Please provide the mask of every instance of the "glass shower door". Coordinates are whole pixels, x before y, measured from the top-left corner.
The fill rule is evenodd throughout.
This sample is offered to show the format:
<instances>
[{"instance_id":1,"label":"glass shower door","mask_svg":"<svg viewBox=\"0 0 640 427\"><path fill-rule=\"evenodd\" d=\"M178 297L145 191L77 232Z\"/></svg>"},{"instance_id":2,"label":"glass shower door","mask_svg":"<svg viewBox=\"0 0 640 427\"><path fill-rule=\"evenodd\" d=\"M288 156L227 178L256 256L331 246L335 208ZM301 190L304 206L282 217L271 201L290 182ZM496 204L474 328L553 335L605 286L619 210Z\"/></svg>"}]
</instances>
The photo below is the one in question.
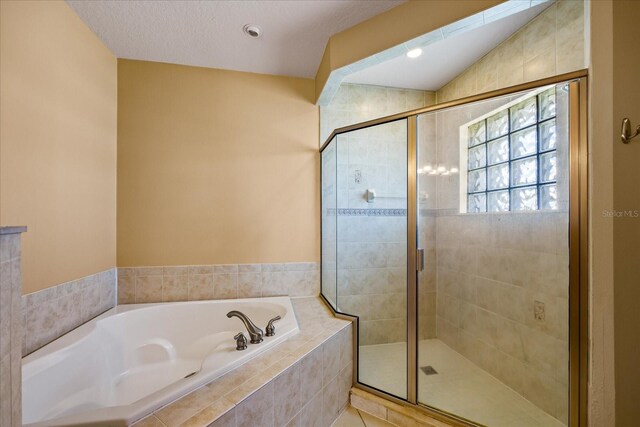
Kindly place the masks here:
<instances>
[{"instance_id":1,"label":"glass shower door","mask_svg":"<svg viewBox=\"0 0 640 427\"><path fill-rule=\"evenodd\" d=\"M338 135L337 140L337 196L336 225L337 307L338 311L358 316L358 382L401 398L407 397L407 292L406 288L407 248L407 120L392 122Z\"/></svg>"},{"instance_id":2,"label":"glass shower door","mask_svg":"<svg viewBox=\"0 0 640 427\"><path fill-rule=\"evenodd\" d=\"M566 426L568 417L568 396L569 220L569 97L567 84L559 84L429 113L418 116L418 246L424 249L424 270L418 273L418 402L483 425Z\"/></svg>"}]
</instances>

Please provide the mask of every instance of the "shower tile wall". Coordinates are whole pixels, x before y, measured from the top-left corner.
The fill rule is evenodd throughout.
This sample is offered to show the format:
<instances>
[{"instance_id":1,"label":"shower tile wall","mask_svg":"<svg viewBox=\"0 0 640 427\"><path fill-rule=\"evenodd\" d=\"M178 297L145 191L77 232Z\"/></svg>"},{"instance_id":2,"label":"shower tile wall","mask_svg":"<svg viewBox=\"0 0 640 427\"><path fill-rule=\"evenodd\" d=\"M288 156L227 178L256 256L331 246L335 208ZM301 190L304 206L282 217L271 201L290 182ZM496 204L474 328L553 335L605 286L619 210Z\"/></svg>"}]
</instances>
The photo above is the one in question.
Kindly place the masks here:
<instances>
[{"instance_id":1,"label":"shower tile wall","mask_svg":"<svg viewBox=\"0 0 640 427\"><path fill-rule=\"evenodd\" d=\"M459 175L433 177L428 175L419 175L420 243L425 249L425 271L419 275L419 339L437 337L559 420L567 423L568 337L568 216L566 92L558 90L558 211L498 214L459 214ZM584 1L562 0L552 5L528 24L437 92L438 103L584 68ZM510 98L423 116L419 120L419 167L427 164L459 167L459 145L460 126L510 101Z\"/></svg>"},{"instance_id":2,"label":"shower tile wall","mask_svg":"<svg viewBox=\"0 0 640 427\"><path fill-rule=\"evenodd\" d=\"M350 133L347 138L338 135L337 160L338 166L337 261L337 288L339 309L360 316L360 343L364 345L406 341L406 126L405 121ZM377 197L372 204L365 200L366 189L375 189Z\"/></svg>"},{"instance_id":3,"label":"shower tile wall","mask_svg":"<svg viewBox=\"0 0 640 427\"><path fill-rule=\"evenodd\" d=\"M421 176L420 191L426 188L429 197L420 201L421 236L427 247L427 267L431 272L422 273L420 301L420 339L432 338L432 315L436 313L437 337L551 415L566 423L567 416L568 304L567 180L566 93L558 88L558 182L560 206L559 211L476 214L459 214L459 174L437 177ZM462 125L507 103L516 97L511 97L475 105L453 109L421 117L419 121L419 146L424 152L419 161L451 167L466 168L460 162L459 130ZM430 294L434 272L437 304Z\"/></svg>"},{"instance_id":4,"label":"shower tile wall","mask_svg":"<svg viewBox=\"0 0 640 427\"><path fill-rule=\"evenodd\" d=\"M403 121L350 133L346 136L338 136L336 146L328 149L323 156L323 257L323 284L330 299L335 292L337 274L338 310L360 316L360 344L364 345L406 341L406 123ZM322 141L336 128L363 121L433 104L435 94L428 92L361 85L343 84L328 107L321 107ZM367 189L375 189L377 194L393 198L380 198L368 204L364 195Z\"/></svg>"},{"instance_id":5,"label":"shower tile wall","mask_svg":"<svg viewBox=\"0 0 640 427\"><path fill-rule=\"evenodd\" d=\"M558 0L530 22L454 79L437 91L437 99L439 103L539 79L586 68L584 15L586 10L582 0Z\"/></svg>"},{"instance_id":6,"label":"shower tile wall","mask_svg":"<svg viewBox=\"0 0 640 427\"><path fill-rule=\"evenodd\" d=\"M345 126L434 104L436 99L435 92L394 88L378 86L351 84L342 84L329 104L320 108L321 143L323 143L333 130Z\"/></svg>"}]
</instances>

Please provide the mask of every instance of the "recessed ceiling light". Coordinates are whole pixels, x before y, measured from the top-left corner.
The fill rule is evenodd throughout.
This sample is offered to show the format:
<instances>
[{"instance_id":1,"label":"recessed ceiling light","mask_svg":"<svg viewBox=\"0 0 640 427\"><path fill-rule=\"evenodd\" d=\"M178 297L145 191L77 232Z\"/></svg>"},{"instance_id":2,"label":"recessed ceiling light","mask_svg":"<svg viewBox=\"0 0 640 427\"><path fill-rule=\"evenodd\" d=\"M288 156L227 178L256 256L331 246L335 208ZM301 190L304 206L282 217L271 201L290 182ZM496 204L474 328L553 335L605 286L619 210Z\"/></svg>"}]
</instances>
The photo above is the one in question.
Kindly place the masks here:
<instances>
[{"instance_id":1,"label":"recessed ceiling light","mask_svg":"<svg viewBox=\"0 0 640 427\"><path fill-rule=\"evenodd\" d=\"M416 58L419 57L422 53L422 49L420 48L416 48L407 52L407 57L414 59L412 58Z\"/></svg>"},{"instance_id":2,"label":"recessed ceiling light","mask_svg":"<svg viewBox=\"0 0 640 427\"><path fill-rule=\"evenodd\" d=\"M249 36L253 38L257 38L261 36L262 32L262 30L259 26L251 24L248 24L243 27L243 31Z\"/></svg>"}]
</instances>

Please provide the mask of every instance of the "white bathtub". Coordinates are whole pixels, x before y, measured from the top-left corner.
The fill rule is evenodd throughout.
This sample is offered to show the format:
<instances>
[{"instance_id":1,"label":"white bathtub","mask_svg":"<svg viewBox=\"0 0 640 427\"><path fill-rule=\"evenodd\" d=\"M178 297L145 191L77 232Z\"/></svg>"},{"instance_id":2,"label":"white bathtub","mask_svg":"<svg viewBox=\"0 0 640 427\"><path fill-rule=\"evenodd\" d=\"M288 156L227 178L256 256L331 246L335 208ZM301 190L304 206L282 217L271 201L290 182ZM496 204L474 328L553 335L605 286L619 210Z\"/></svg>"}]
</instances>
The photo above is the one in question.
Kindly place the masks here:
<instances>
[{"instance_id":1,"label":"white bathtub","mask_svg":"<svg viewBox=\"0 0 640 427\"><path fill-rule=\"evenodd\" d=\"M24 358L23 363L23 424L33 426L78 425L126 425L231 370L299 331L289 297L270 298L126 305L118 306ZM242 330L249 341L249 335L239 318L226 318L226 312L239 309L264 331L268 320L278 315L283 318L276 322L276 336L265 337L261 344L249 344L245 351L237 351L234 335ZM189 373L198 372L186 378Z\"/></svg>"}]
</instances>

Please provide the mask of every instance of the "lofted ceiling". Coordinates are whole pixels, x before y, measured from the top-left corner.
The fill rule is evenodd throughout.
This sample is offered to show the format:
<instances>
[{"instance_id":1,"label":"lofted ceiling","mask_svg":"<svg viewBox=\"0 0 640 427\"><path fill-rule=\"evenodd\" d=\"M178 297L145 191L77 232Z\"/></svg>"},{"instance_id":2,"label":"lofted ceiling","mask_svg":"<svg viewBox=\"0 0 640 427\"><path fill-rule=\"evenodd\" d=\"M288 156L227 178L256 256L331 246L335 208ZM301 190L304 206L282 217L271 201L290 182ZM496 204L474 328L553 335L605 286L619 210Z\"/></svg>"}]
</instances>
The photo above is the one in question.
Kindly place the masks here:
<instances>
[{"instance_id":1,"label":"lofted ceiling","mask_svg":"<svg viewBox=\"0 0 640 427\"><path fill-rule=\"evenodd\" d=\"M450 81L505 40L553 3L545 2L531 7L521 11L493 21L485 23L481 15L476 15L479 22L465 22L471 29L464 31L458 31L436 42L424 46L422 55L417 58L411 59L404 54L348 75L343 82L423 90L437 90Z\"/></svg>"},{"instance_id":2,"label":"lofted ceiling","mask_svg":"<svg viewBox=\"0 0 640 427\"><path fill-rule=\"evenodd\" d=\"M400 4L404 0L349 0L243 1L144 1L67 0L68 4L117 57L260 73L313 78L316 73L326 44L330 36ZM262 28L263 36L253 40L243 32L244 24L256 24Z\"/></svg>"}]
</instances>

